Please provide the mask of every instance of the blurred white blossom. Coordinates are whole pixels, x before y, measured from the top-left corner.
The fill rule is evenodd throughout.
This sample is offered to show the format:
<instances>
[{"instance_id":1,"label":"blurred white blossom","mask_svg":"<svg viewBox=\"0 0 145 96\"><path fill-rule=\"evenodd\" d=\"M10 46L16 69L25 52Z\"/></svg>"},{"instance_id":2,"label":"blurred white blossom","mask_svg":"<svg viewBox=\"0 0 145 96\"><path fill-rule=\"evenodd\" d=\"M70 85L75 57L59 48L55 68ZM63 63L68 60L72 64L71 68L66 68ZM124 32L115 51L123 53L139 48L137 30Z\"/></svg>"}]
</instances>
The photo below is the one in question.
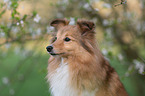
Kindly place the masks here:
<instances>
[{"instance_id":1,"label":"blurred white blossom","mask_svg":"<svg viewBox=\"0 0 145 96\"><path fill-rule=\"evenodd\" d=\"M68 4L69 2L69 0L58 0L58 2L56 3L61 4Z\"/></svg>"},{"instance_id":2,"label":"blurred white blossom","mask_svg":"<svg viewBox=\"0 0 145 96\"><path fill-rule=\"evenodd\" d=\"M87 4L84 4L83 8L89 11L91 11L91 9L89 3L85 3Z\"/></svg>"},{"instance_id":3,"label":"blurred white blossom","mask_svg":"<svg viewBox=\"0 0 145 96\"><path fill-rule=\"evenodd\" d=\"M75 18L71 17L70 19L70 23L68 24L73 25L75 24Z\"/></svg>"},{"instance_id":4,"label":"blurred white blossom","mask_svg":"<svg viewBox=\"0 0 145 96\"><path fill-rule=\"evenodd\" d=\"M105 56L106 55L108 54L108 51L104 48L103 47L102 52Z\"/></svg>"},{"instance_id":5,"label":"blurred white blossom","mask_svg":"<svg viewBox=\"0 0 145 96\"><path fill-rule=\"evenodd\" d=\"M7 9L10 9L11 4L12 4L11 0L4 0L4 3L7 3Z\"/></svg>"},{"instance_id":6,"label":"blurred white blossom","mask_svg":"<svg viewBox=\"0 0 145 96\"><path fill-rule=\"evenodd\" d=\"M36 31L37 36L38 35L41 35L41 28L38 28Z\"/></svg>"},{"instance_id":7,"label":"blurred white blossom","mask_svg":"<svg viewBox=\"0 0 145 96\"><path fill-rule=\"evenodd\" d=\"M106 8L111 8L111 5L107 3L104 3L102 6Z\"/></svg>"},{"instance_id":8,"label":"blurred white blossom","mask_svg":"<svg viewBox=\"0 0 145 96\"><path fill-rule=\"evenodd\" d=\"M123 60L123 55L122 54L118 54L118 58L120 61Z\"/></svg>"},{"instance_id":9,"label":"blurred white blossom","mask_svg":"<svg viewBox=\"0 0 145 96\"><path fill-rule=\"evenodd\" d=\"M20 47L16 46L14 50L15 54L19 54L20 52Z\"/></svg>"},{"instance_id":10,"label":"blurred white blossom","mask_svg":"<svg viewBox=\"0 0 145 96\"><path fill-rule=\"evenodd\" d=\"M33 30L30 26L29 31L31 33L33 33Z\"/></svg>"},{"instance_id":11,"label":"blurred white blossom","mask_svg":"<svg viewBox=\"0 0 145 96\"><path fill-rule=\"evenodd\" d=\"M128 68L128 70L125 74L126 77L128 77L131 73L134 68L133 64L132 66L131 64Z\"/></svg>"},{"instance_id":12,"label":"blurred white blossom","mask_svg":"<svg viewBox=\"0 0 145 96\"><path fill-rule=\"evenodd\" d=\"M24 21L22 20L21 19L20 23L23 28L24 26Z\"/></svg>"},{"instance_id":13,"label":"blurred white blossom","mask_svg":"<svg viewBox=\"0 0 145 96\"><path fill-rule=\"evenodd\" d=\"M15 93L14 89L10 89L9 91L10 95L14 95Z\"/></svg>"},{"instance_id":14,"label":"blurred white blossom","mask_svg":"<svg viewBox=\"0 0 145 96\"><path fill-rule=\"evenodd\" d=\"M47 26L46 29L48 34L55 29L53 28L55 27L50 26Z\"/></svg>"},{"instance_id":15,"label":"blurred white blossom","mask_svg":"<svg viewBox=\"0 0 145 96\"><path fill-rule=\"evenodd\" d=\"M100 0L89 0L92 2L100 2Z\"/></svg>"},{"instance_id":16,"label":"blurred white blossom","mask_svg":"<svg viewBox=\"0 0 145 96\"><path fill-rule=\"evenodd\" d=\"M89 9L89 4L87 3L85 4L84 4L83 8L87 9L88 7Z\"/></svg>"},{"instance_id":17,"label":"blurred white blossom","mask_svg":"<svg viewBox=\"0 0 145 96\"><path fill-rule=\"evenodd\" d=\"M27 49L24 50L21 52L23 57L26 58L30 52L28 51L30 50L25 50Z\"/></svg>"},{"instance_id":18,"label":"blurred white blossom","mask_svg":"<svg viewBox=\"0 0 145 96\"><path fill-rule=\"evenodd\" d=\"M6 85L10 82L9 81L8 77L3 77L2 80L3 84L7 84Z\"/></svg>"},{"instance_id":19,"label":"blurred white blossom","mask_svg":"<svg viewBox=\"0 0 145 96\"><path fill-rule=\"evenodd\" d=\"M104 57L106 60L110 62L110 59L106 57Z\"/></svg>"},{"instance_id":20,"label":"blurred white blossom","mask_svg":"<svg viewBox=\"0 0 145 96\"><path fill-rule=\"evenodd\" d=\"M39 28L34 31L32 31L34 30L30 28L29 30L31 34L33 39L37 36L41 35L42 30L40 29L42 28Z\"/></svg>"},{"instance_id":21,"label":"blurred white blossom","mask_svg":"<svg viewBox=\"0 0 145 96\"><path fill-rule=\"evenodd\" d=\"M38 23L40 21L41 17L39 15L38 13L34 19L34 21Z\"/></svg>"},{"instance_id":22,"label":"blurred white blossom","mask_svg":"<svg viewBox=\"0 0 145 96\"><path fill-rule=\"evenodd\" d=\"M125 76L128 77L129 75L128 71L127 73L126 71Z\"/></svg>"},{"instance_id":23,"label":"blurred white blossom","mask_svg":"<svg viewBox=\"0 0 145 96\"><path fill-rule=\"evenodd\" d=\"M35 33L32 33L32 39L35 39L36 35Z\"/></svg>"},{"instance_id":24,"label":"blurred white blossom","mask_svg":"<svg viewBox=\"0 0 145 96\"><path fill-rule=\"evenodd\" d=\"M145 75L143 74L145 65L137 60L133 60L133 62L135 65L135 69L137 69L140 74Z\"/></svg>"},{"instance_id":25,"label":"blurred white blossom","mask_svg":"<svg viewBox=\"0 0 145 96\"><path fill-rule=\"evenodd\" d=\"M8 2L7 9L10 9L12 2L10 2L12 1Z\"/></svg>"},{"instance_id":26,"label":"blurred white blossom","mask_svg":"<svg viewBox=\"0 0 145 96\"><path fill-rule=\"evenodd\" d=\"M16 23L17 27L20 23L18 22Z\"/></svg>"},{"instance_id":27,"label":"blurred white blossom","mask_svg":"<svg viewBox=\"0 0 145 96\"><path fill-rule=\"evenodd\" d=\"M18 28L16 27L12 27L12 30L13 34L17 34L18 32Z\"/></svg>"},{"instance_id":28,"label":"blurred white blossom","mask_svg":"<svg viewBox=\"0 0 145 96\"><path fill-rule=\"evenodd\" d=\"M105 19L103 21L103 25L106 26L109 24L109 21Z\"/></svg>"},{"instance_id":29,"label":"blurred white blossom","mask_svg":"<svg viewBox=\"0 0 145 96\"><path fill-rule=\"evenodd\" d=\"M61 0L62 3L68 4L69 2L69 0Z\"/></svg>"},{"instance_id":30,"label":"blurred white blossom","mask_svg":"<svg viewBox=\"0 0 145 96\"><path fill-rule=\"evenodd\" d=\"M5 46L6 49L8 49L12 46L11 45L10 43L6 43Z\"/></svg>"},{"instance_id":31,"label":"blurred white blossom","mask_svg":"<svg viewBox=\"0 0 145 96\"><path fill-rule=\"evenodd\" d=\"M4 0L4 3L6 3L10 1L11 0Z\"/></svg>"},{"instance_id":32,"label":"blurred white blossom","mask_svg":"<svg viewBox=\"0 0 145 96\"><path fill-rule=\"evenodd\" d=\"M95 11L99 11L99 9L97 8L95 8Z\"/></svg>"},{"instance_id":33,"label":"blurred white blossom","mask_svg":"<svg viewBox=\"0 0 145 96\"><path fill-rule=\"evenodd\" d=\"M0 37L5 37L5 33L4 32L0 32Z\"/></svg>"},{"instance_id":34,"label":"blurred white blossom","mask_svg":"<svg viewBox=\"0 0 145 96\"><path fill-rule=\"evenodd\" d=\"M111 28L107 28L106 31L108 37L112 38L113 34L112 36L112 29Z\"/></svg>"},{"instance_id":35,"label":"blurred white blossom","mask_svg":"<svg viewBox=\"0 0 145 96\"><path fill-rule=\"evenodd\" d=\"M121 3L124 4L128 3L127 2L127 0L125 0Z\"/></svg>"}]
</instances>

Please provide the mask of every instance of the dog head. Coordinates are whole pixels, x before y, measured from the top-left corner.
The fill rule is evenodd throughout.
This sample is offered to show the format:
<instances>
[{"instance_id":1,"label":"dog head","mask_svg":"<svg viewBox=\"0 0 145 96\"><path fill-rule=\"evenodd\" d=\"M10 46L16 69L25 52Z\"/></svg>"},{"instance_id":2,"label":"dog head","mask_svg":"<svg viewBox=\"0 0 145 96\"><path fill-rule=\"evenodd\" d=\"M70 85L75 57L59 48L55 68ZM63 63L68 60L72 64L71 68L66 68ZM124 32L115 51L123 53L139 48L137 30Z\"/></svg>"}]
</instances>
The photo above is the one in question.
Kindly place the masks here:
<instances>
[{"instance_id":1,"label":"dog head","mask_svg":"<svg viewBox=\"0 0 145 96\"><path fill-rule=\"evenodd\" d=\"M56 56L68 57L69 56L76 56L78 54L83 54L87 52L92 54L94 52L93 50L95 41L94 38L95 37L94 34L95 33L94 30L95 26L93 22L85 20L78 20L76 25L69 25L69 21L66 19L56 19L51 22L50 25L56 28L57 32L56 31L56 35L52 41L52 44L46 47L47 50L51 55Z\"/></svg>"}]
</instances>

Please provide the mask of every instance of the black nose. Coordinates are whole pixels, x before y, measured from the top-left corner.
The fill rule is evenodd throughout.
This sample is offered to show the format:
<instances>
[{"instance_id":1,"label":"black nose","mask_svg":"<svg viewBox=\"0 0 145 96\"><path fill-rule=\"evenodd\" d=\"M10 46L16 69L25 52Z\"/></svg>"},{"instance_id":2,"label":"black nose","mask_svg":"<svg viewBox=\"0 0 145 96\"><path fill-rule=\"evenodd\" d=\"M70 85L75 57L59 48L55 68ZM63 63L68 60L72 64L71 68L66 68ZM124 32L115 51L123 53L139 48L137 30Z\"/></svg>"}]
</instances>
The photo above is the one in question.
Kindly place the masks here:
<instances>
[{"instance_id":1,"label":"black nose","mask_svg":"<svg viewBox=\"0 0 145 96\"><path fill-rule=\"evenodd\" d=\"M52 46L47 46L46 48L48 52L51 52L53 48Z\"/></svg>"}]
</instances>

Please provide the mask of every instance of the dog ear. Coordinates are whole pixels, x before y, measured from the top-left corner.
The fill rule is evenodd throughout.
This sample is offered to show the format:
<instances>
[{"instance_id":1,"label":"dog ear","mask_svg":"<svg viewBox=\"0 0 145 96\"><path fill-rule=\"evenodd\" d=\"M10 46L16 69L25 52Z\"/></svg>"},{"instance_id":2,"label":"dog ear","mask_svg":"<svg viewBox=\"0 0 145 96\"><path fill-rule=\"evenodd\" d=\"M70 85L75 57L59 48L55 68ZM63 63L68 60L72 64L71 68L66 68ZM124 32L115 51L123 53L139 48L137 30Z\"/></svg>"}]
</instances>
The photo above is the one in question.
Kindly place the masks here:
<instances>
[{"instance_id":1,"label":"dog ear","mask_svg":"<svg viewBox=\"0 0 145 96\"><path fill-rule=\"evenodd\" d=\"M49 24L54 27L58 30L62 27L68 25L69 23L70 22L66 19L56 19L54 20Z\"/></svg>"},{"instance_id":2,"label":"dog ear","mask_svg":"<svg viewBox=\"0 0 145 96\"><path fill-rule=\"evenodd\" d=\"M77 23L77 27L78 27L81 34L81 38L82 37L80 41L80 43L84 49L86 49L89 53L93 53L93 50L90 50L94 48L93 45L94 47L96 43L95 42L95 34L94 36L95 32L94 30L95 28L95 24L93 22L85 20L78 20Z\"/></svg>"},{"instance_id":3,"label":"dog ear","mask_svg":"<svg viewBox=\"0 0 145 96\"><path fill-rule=\"evenodd\" d=\"M94 32L95 26L95 24L93 22L85 20L78 20L77 23L77 25L80 29L80 31L82 35L88 32L92 32L90 33Z\"/></svg>"}]
</instances>

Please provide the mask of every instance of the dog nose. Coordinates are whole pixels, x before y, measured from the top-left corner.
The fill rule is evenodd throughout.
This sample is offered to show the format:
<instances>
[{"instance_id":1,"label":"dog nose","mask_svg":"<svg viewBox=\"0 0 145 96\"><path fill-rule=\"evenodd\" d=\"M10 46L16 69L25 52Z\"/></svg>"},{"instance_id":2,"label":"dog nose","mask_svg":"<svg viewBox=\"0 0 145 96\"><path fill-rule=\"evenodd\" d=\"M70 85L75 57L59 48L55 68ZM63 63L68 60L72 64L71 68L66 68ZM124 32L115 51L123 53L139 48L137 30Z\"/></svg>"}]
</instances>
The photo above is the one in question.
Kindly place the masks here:
<instances>
[{"instance_id":1,"label":"dog nose","mask_svg":"<svg viewBox=\"0 0 145 96\"><path fill-rule=\"evenodd\" d=\"M46 48L48 52L51 52L53 48L52 46L47 46Z\"/></svg>"}]
</instances>

